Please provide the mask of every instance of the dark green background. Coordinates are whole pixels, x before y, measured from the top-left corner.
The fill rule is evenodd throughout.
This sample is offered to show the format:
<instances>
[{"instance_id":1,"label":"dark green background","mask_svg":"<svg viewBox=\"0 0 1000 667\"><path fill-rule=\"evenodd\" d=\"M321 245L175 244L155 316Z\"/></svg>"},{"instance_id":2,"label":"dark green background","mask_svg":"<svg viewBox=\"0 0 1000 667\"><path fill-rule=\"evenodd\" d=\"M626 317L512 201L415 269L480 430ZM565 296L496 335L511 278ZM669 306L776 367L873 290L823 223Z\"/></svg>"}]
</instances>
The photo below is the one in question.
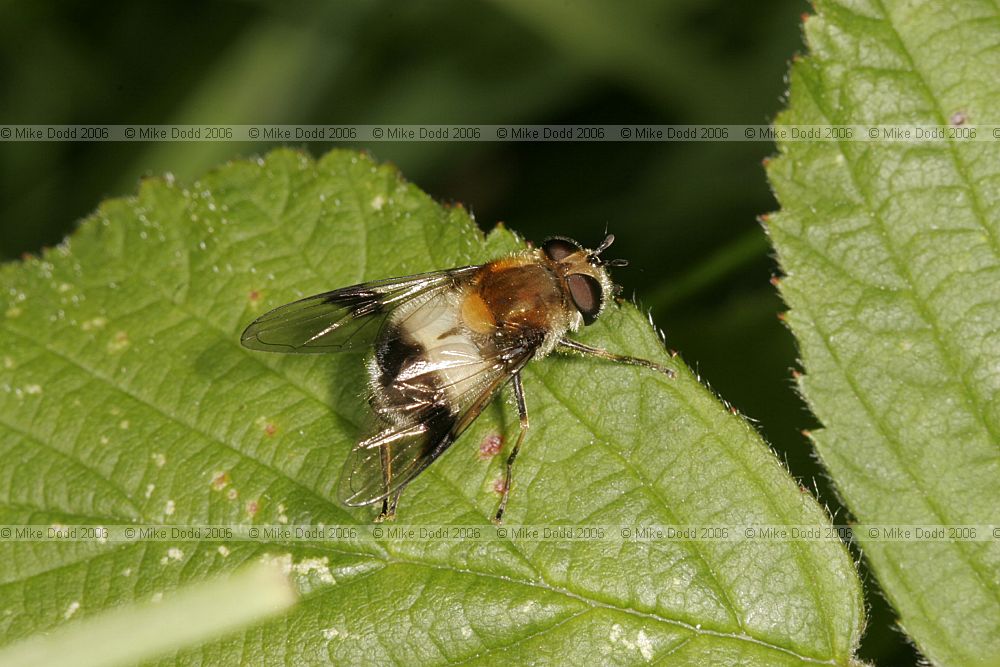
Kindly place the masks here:
<instances>
[{"instance_id":1,"label":"dark green background","mask_svg":"<svg viewBox=\"0 0 1000 667\"><path fill-rule=\"evenodd\" d=\"M252 2L136 4L0 3L0 123L290 123L461 123L766 123L782 108L789 59L802 49L799 15L810 7L790 0L737 3L717 0L629 3L539 0L405 3L362 0L322 5L288 1L274 7ZM796 360L794 341L778 320L782 305L768 281L777 271L756 217L775 208L760 162L775 149L766 143L376 143L360 147L397 164L406 177L442 201L464 203L486 230L499 220L533 240L560 233L593 245L607 228L619 237L610 256L630 258L631 268L616 271L616 279L652 312L667 339L719 394L754 421L803 485L815 490L841 522L847 518L800 430L816 426L789 379ZM139 176L169 171L186 180L227 159L264 152L266 143L0 143L0 258L9 259L57 242L103 198L133 193ZM873 614L860 656L886 666L916 662L869 575L864 574ZM305 147L317 156L333 145L314 143Z\"/></svg>"}]
</instances>

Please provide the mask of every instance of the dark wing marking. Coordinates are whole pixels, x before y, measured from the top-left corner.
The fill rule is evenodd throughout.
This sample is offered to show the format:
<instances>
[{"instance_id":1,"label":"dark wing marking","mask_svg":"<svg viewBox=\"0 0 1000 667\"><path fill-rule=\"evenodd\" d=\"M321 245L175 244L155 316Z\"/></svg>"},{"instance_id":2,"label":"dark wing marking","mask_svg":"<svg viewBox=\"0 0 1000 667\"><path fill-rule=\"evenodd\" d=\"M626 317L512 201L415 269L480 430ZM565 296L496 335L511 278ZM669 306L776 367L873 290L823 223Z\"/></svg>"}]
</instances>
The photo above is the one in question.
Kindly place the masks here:
<instances>
[{"instance_id":1,"label":"dark wing marking","mask_svg":"<svg viewBox=\"0 0 1000 667\"><path fill-rule=\"evenodd\" d=\"M468 427L516 372L524 366L540 345L542 335L538 334L511 336L513 343L486 358L467 362L474 374L456 383L461 393L448 402L429 400L427 394L418 392L410 402L398 405L391 411L375 412L375 425L370 436L360 441L351 452L343 467L338 487L338 496L343 503L350 506L369 505L390 496L410 482L448 448ZM392 473L387 486L383 470L387 464ZM412 396L413 377L399 381L409 384Z\"/></svg>"},{"instance_id":2,"label":"dark wing marking","mask_svg":"<svg viewBox=\"0 0 1000 667\"><path fill-rule=\"evenodd\" d=\"M455 281L473 274L478 267L471 266L448 270L364 283L308 297L276 308L258 318L246 328L241 337L241 342L246 348L273 352L306 353L336 352L371 344L388 314L397 307L413 299L453 285Z\"/></svg>"}]
</instances>

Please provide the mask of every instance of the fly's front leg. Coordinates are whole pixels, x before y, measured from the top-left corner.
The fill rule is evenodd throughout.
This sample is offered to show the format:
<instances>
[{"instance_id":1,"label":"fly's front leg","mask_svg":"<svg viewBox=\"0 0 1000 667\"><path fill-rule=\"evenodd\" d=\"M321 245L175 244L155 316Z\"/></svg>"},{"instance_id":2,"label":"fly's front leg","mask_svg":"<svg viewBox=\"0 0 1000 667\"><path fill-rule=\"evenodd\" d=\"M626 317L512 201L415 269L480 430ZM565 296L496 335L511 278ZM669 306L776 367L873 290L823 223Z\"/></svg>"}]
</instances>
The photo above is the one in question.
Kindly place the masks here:
<instances>
[{"instance_id":1,"label":"fly's front leg","mask_svg":"<svg viewBox=\"0 0 1000 667\"><path fill-rule=\"evenodd\" d=\"M512 379L515 397L518 409L520 424L520 431L517 439L506 461L506 469L504 486L500 504L493 520L496 525L501 523L507 504L512 483L512 471L513 465L529 427L529 423L520 372L516 372Z\"/></svg>"},{"instance_id":2,"label":"fly's front leg","mask_svg":"<svg viewBox=\"0 0 1000 667\"><path fill-rule=\"evenodd\" d=\"M664 374L670 378L674 378L676 374L673 370L651 361L644 359L612 353L605 350L587 345L567 338L562 338L558 343L561 348L583 354L597 357L620 363L647 368Z\"/></svg>"}]
</instances>

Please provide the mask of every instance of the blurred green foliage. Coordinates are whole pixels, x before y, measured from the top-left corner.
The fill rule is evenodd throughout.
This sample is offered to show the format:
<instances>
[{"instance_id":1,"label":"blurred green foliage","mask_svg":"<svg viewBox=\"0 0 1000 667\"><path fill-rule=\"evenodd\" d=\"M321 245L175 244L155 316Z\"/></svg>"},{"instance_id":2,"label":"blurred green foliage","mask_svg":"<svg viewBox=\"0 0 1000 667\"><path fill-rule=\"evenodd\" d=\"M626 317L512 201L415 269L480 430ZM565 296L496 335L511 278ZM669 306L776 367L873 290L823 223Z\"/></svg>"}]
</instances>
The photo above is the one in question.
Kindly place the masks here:
<instances>
[{"instance_id":1,"label":"blurred green foliage","mask_svg":"<svg viewBox=\"0 0 1000 667\"><path fill-rule=\"evenodd\" d=\"M389 0L313 4L252 2L141 4L44 3L0 3L0 123L55 123L765 123L781 109L789 57L801 49L800 16L809 6L794 0L606 3L596 0L397 3ZM398 165L406 177L441 200L464 203L486 230L500 219L533 241L560 233L594 244L608 228L618 236L613 255L630 258L632 268L616 271L625 292L650 308L667 341L733 406L752 419L790 468L843 521L846 517L800 431L815 425L788 379L797 359L793 339L777 318L783 307L768 281L775 269L756 217L776 207L759 162L775 150L765 143L427 143L353 144ZM132 193L140 176L169 171L186 180L227 159L264 152L270 145L242 143L0 143L0 260L56 243L103 198ZM895 666L916 660L879 595L868 591L873 613L860 657ZM313 143L305 147L318 156L333 145Z\"/></svg>"}]
</instances>

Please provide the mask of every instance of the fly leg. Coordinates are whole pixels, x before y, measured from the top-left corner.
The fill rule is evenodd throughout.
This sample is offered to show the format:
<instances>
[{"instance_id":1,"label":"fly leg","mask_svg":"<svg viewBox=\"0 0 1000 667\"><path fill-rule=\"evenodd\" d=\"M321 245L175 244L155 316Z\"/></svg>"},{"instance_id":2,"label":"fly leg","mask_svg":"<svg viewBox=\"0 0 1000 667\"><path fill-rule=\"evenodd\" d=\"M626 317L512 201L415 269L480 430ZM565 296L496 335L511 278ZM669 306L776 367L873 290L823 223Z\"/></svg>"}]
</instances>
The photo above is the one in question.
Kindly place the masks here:
<instances>
[{"instance_id":1,"label":"fly leg","mask_svg":"<svg viewBox=\"0 0 1000 667\"><path fill-rule=\"evenodd\" d=\"M674 378L676 374L673 370L651 361L644 359L612 353L600 348L593 347L567 338L562 338L558 343L560 347L579 353L597 357L619 363L647 368L664 374L670 378Z\"/></svg>"},{"instance_id":2,"label":"fly leg","mask_svg":"<svg viewBox=\"0 0 1000 667\"><path fill-rule=\"evenodd\" d=\"M387 493L391 485L392 477L392 466L391 445L387 444L380 445L380 460L382 469L383 483L383 487ZM375 519L376 523L394 519L397 505L402 489L401 487L392 495L391 502L388 495L383 499L381 512Z\"/></svg>"},{"instance_id":3,"label":"fly leg","mask_svg":"<svg viewBox=\"0 0 1000 667\"><path fill-rule=\"evenodd\" d=\"M387 498L383 499L383 504L381 514L376 518L376 522L391 521L395 519L396 511L397 507L403 488L399 488L392 496L391 501Z\"/></svg>"},{"instance_id":4,"label":"fly leg","mask_svg":"<svg viewBox=\"0 0 1000 667\"><path fill-rule=\"evenodd\" d=\"M518 453L529 427L529 423L520 372L515 372L512 377L514 392L519 414L520 430L518 437L506 461L506 468L505 479L502 496L496 513L493 522L498 525L501 523L506 507L512 482L512 468Z\"/></svg>"}]
</instances>

